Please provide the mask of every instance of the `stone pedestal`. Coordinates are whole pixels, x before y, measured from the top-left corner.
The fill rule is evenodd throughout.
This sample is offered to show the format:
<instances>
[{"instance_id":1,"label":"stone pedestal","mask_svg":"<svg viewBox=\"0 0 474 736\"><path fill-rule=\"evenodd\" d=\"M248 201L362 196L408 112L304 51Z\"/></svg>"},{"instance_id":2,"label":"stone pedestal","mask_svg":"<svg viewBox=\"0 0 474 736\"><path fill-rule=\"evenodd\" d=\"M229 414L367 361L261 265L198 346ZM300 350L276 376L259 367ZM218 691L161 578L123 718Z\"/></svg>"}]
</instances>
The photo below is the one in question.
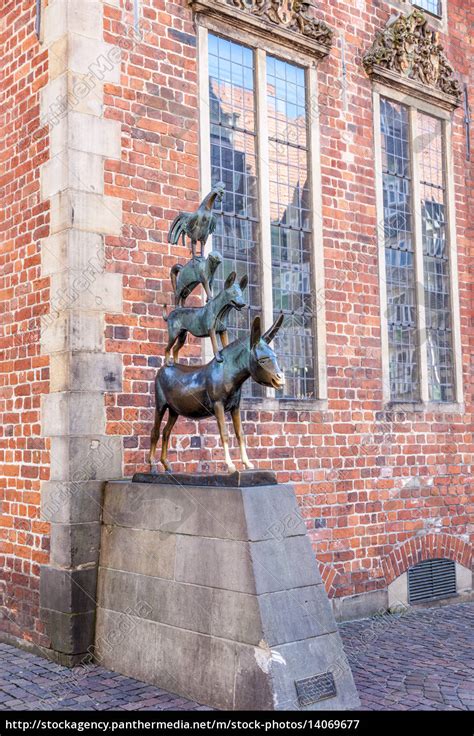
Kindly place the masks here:
<instances>
[{"instance_id":1,"label":"stone pedestal","mask_svg":"<svg viewBox=\"0 0 474 736\"><path fill-rule=\"evenodd\" d=\"M108 668L145 681L210 706L227 710L289 710L349 709L359 706L358 697L334 618L291 485L206 487L174 484L108 482L105 491L100 559L96 637L97 660Z\"/></svg>"}]
</instances>

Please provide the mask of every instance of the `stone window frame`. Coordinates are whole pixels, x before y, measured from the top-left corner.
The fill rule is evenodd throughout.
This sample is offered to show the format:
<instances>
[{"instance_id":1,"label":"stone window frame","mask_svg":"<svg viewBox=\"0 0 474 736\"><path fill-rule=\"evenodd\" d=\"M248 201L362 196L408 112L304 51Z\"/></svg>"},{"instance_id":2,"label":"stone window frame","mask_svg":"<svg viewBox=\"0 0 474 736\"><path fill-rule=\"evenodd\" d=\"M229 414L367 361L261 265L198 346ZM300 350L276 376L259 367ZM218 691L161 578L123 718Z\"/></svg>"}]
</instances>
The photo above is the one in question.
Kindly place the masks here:
<instances>
[{"instance_id":1,"label":"stone window frame","mask_svg":"<svg viewBox=\"0 0 474 736\"><path fill-rule=\"evenodd\" d=\"M377 223L382 223L384 215L380 99L382 97L405 105L409 112L410 155L412 164L412 192L414 224L413 234L414 238L417 307L419 380L420 399L412 402L399 401L391 398L390 390L388 326L384 314L387 304L387 296L385 280L385 243L383 227L377 226L382 360L383 384L383 403L386 408L396 407L401 410L447 412L463 413L464 409L462 370L462 350L461 337L455 199L452 141L452 111L436 103L408 93L403 86L399 89L381 81L374 81L372 91L374 138L376 201ZM426 329L424 298L424 276L419 280L418 275L423 273L423 255L421 209L415 205L419 200L418 162L414 152L416 132L416 116L419 111L441 120L443 141L443 160L446 195L447 219L447 238L449 265L453 355L454 359L454 387L455 401L451 402L429 400L428 370L425 340L422 335Z\"/></svg>"},{"instance_id":2,"label":"stone window frame","mask_svg":"<svg viewBox=\"0 0 474 736\"><path fill-rule=\"evenodd\" d=\"M258 202L261 222L268 222L268 227L262 228L260 257L262 265L262 312L264 327L269 327L273 322L272 299L271 246L269 183L268 168L261 162L268 160L268 133L266 115L266 54L274 55L285 61L297 64L305 69L307 98L318 101L317 59L323 57L321 51L315 59L315 44L300 36L300 44L295 44L292 33L288 45L280 38L276 42L256 27L256 32L246 29L244 40L241 28L208 14L198 13L196 17L199 91L199 135L201 196L211 189L210 155L210 125L208 95L208 33L214 33L237 43L243 43L255 51L255 82L257 133L258 187ZM295 409L307 410L327 408L326 322L325 315L325 287L322 214L319 113L317 105L314 114L308 118L308 166L312 207L313 246L311 268L314 304L313 323L313 336L316 386L317 396L313 398L276 398L274 389L266 389L263 397L246 398L243 402L249 405L262 404L266 410ZM214 356L206 340L203 350L204 359L209 360ZM206 245L206 252L212 249L212 237ZM279 28L276 37L282 32Z\"/></svg>"}]
</instances>

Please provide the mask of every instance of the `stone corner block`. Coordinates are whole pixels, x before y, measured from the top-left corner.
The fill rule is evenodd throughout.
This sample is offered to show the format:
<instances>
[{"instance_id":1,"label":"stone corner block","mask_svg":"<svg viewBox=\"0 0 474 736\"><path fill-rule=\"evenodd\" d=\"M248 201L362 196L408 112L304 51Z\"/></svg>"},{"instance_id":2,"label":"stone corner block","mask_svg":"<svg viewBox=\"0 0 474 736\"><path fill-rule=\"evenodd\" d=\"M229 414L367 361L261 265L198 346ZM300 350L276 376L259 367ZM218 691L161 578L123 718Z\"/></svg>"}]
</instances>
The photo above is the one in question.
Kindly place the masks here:
<instances>
[{"instance_id":1,"label":"stone corner block","mask_svg":"<svg viewBox=\"0 0 474 736\"><path fill-rule=\"evenodd\" d=\"M65 613L45 608L41 608L41 619L45 624L47 633L50 638L51 648L55 651L56 655L77 655L88 654L92 655L94 639L95 611L90 611L83 613ZM65 666L69 666L68 662Z\"/></svg>"},{"instance_id":2,"label":"stone corner block","mask_svg":"<svg viewBox=\"0 0 474 736\"><path fill-rule=\"evenodd\" d=\"M100 261L94 262L92 258L87 268L82 271L62 271L51 275L51 284L52 304L58 303L71 304L76 311L103 312L122 313L123 278L121 274L104 272L100 270Z\"/></svg>"},{"instance_id":3,"label":"stone corner block","mask_svg":"<svg viewBox=\"0 0 474 736\"><path fill-rule=\"evenodd\" d=\"M105 330L104 314L99 312L79 311L74 309L74 302L60 294L54 294L52 304L52 311L42 318L41 329L41 354L51 354L56 352L73 351L86 351L103 352L105 340L104 336Z\"/></svg>"},{"instance_id":4,"label":"stone corner block","mask_svg":"<svg viewBox=\"0 0 474 736\"><path fill-rule=\"evenodd\" d=\"M42 565L40 571L40 607L67 614L83 613L96 610L96 591L97 569L93 567L83 569L69 570L50 566Z\"/></svg>"},{"instance_id":5,"label":"stone corner block","mask_svg":"<svg viewBox=\"0 0 474 736\"><path fill-rule=\"evenodd\" d=\"M89 95L94 95L97 87L102 83L119 84L121 72L121 47L107 43L103 40L89 37L73 32L69 36L68 69L83 76L89 86ZM87 95L87 88L84 88L84 95Z\"/></svg>"},{"instance_id":6,"label":"stone corner block","mask_svg":"<svg viewBox=\"0 0 474 736\"><path fill-rule=\"evenodd\" d=\"M43 39L45 44L50 45L69 32L77 33L93 39L102 40L103 36L103 12L102 3L97 0L50 0L43 14Z\"/></svg>"},{"instance_id":7,"label":"stone corner block","mask_svg":"<svg viewBox=\"0 0 474 736\"><path fill-rule=\"evenodd\" d=\"M72 481L44 481L41 486L41 520L54 524L86 524L90 522L96 522L100 520L102 505L103 481L80 480Z\"/></svg>"},{"instance_id":8,"label":"stone corner block","mask_svg":"<svg viewBox=\"0 0 474 736\"><path fill-rule=\"evenodd\" d=\"M68 141L71 148L106 157L119 160L121 157L121 125L119 121L104 118L100 118L77 111L71 111L68 116Z\"/></svg>"},{"instance_id":9,"label":"stone corner block","mask_svg":"<svg viewBox=\"0 0 474 736\"><path fill-rule=\"evenodd\" d=\"M118 392L122 390L123 369L122 356L116 353L73 352L67 351L51 355L50 362L50 388L51 392L74 391L85 391L90 390L104 392Z\"/></svg>"},{"instance_id":10,"label":"stone corner block","mask_svg":"<svg viewBox=\"0 0 474 736\"><path fill-rule=\"evenodd\" d=\"M77 483L83 481L101 481L120 477L122 473L122 464L123 444L121 436L96 435L88 437L60 436L51 438L51 481L67 481Z\"/></svg>"},{"instance_id":11,"label":"stone corner block","mask_svg":"<svg viewBox=\"0 0 474 736\"><path fill-rule=\"evenodd\" d=\"M81 271L88 271L92 269L97 273L105 271L105 257L104 238L98 233L87 232L69 229L57 233L41 241L41 269L42 277L66 270Z\"/></svg>"},{"instance_id":12,"label":"stone corner block","mask_svg":"<svg viewBox=\"0 0 474 736\"><path fill-rule=\"evenodd\" d=\"M85 523L53 523L51 527L51 539L50 564L57 567L73 568L88 564L98 564L100 541L100 525L99 521Z\"/></svg>"},{"instance_id":13,"label":"stone corner block","mask_svg":"<svg viewBox=\"0 0 474 736\"><path fill-rule=\"evenodd\" d=\"M42 409L41 413L43 436L60 437L71 435L78 436L100 434L105 434L105 411L103 393L89 391L85 392L56 392L42 396Z\"/></svg>"},{"instance_id":14,"label":"stone corner block","mask_svg":"<svg viewBox=\"0 0 474 736\"><path fill-rule=\"evenodd\" d=\"M103 157L92 154L71 149L68 153L62 152L54 156L43 164L41 168L41 196L44 200L49 199L55 195L70 188L97 194L103 194L104 174Z\"/></svg>"},{"instance_id":15,"label":"stone corner block","mask_svg":"<svg viewBox=\"0 0 474 736\"><path fill-rule=\"evenodd\" d=\"M73 227L79 230L89 231L106 235L120 235L122 227L122 201L117 198L88 191L79 191L75 189L68 189L54 194L50 199L51 235Z\"/></svg>"},{"instance_id":16,"label":"stone corner block","mask_svg":"<svg viewBox=\"0 0 474 736\"><path fill-rule=\"evenodd\" d=\"M119 198L93 193L70 190L72 217L73 226L79 230L90 231L107 235L120 235L122 228L122 202Z\"/></svg>"}]
</instances>

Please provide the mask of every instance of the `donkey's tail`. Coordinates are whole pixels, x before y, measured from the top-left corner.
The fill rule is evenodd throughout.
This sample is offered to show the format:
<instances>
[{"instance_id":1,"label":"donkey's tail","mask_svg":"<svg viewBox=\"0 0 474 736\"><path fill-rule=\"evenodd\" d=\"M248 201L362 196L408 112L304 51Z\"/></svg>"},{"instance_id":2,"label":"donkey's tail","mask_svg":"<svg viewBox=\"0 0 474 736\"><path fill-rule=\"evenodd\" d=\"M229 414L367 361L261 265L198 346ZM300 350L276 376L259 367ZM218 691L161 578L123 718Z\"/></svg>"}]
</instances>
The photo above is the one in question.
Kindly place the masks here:
<instances>
[{"instance_id":1,"label":"donkey's tail","mask_svg":"<svg viewBox=\"0 0 474 736\"><path fill-rule=\"evenodd\" d=\"M162 315L165 322L167 322L168 321L167 306L166 304L163 304L163 315Z\"/></svg>"}]
</instances>

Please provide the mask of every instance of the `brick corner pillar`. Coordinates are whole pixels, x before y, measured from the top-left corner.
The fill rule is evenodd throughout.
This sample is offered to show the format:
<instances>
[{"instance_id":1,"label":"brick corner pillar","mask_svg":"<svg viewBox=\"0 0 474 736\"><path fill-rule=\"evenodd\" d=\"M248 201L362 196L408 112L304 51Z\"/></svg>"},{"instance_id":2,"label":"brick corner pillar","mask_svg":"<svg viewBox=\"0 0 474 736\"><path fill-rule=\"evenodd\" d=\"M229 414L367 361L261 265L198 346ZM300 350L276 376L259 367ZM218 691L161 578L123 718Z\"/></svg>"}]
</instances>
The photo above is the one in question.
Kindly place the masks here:
<instances>
[{"instance_id":1,"label":"brick corner pillar","mask_svg":"<svg viewBox=\"0 0 474 736\"><path fill-rule=\"evenodd\" d=\"M44 42L49 54L49 79L41 98L41 118L50 130L50 159L41 166L41 198L50 201L51 226L49 237L42 241L42 275L51 277L51 312L44 317L41 339L41 352L50 356L50 394L43 397L41 416L43 433L51 442L51 473L41 490L41 517L51 523L51 545L50 564L41 568L40 583L41 613L55 658L68 665L78 662L93 644L94 636L96 582L99 548L102 485L106 479L120 477L122 472L122 439L106 435L105 392L122 390L122 360L120 355L105 352L105 314L122 312L122 276L105 270L104 236L121 234L122 208L120 200L104 195L104 159L121 159L121 130L119 122L104 118L104 84L120 80L120 51L103 40L103 0L50 0L44 15Z\"/></svg>"}]
</instances>

